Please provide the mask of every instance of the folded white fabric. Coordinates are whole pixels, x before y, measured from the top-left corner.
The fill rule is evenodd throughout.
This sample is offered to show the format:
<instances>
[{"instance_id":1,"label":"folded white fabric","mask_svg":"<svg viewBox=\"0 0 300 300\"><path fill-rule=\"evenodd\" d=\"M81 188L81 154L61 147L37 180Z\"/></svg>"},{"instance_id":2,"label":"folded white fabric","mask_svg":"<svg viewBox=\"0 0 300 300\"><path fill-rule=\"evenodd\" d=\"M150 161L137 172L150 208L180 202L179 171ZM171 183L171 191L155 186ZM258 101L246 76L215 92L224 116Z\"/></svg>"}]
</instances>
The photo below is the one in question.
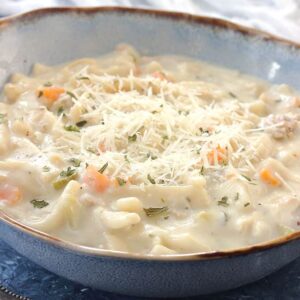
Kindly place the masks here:
<instances>
[{"instance_id":1,"label":"folded white fabric","mask_svg":"<svg viewBox=\"0 0 300 300\"><path fill-rule=\"evenodd\" d=\"M197 14L207 15L226 19L248 26L261 29L282 37L292 40L300 42L300 0L229 0L225 1L213 0L204 0L200 1L194 0L104 0L45 0L41 1L33 0L1 0L0 11L0 16L6 16L42 7L57 6L111 6L118 5L122 6L150 8L179 11Z\"/></svg>"}]
</instances>

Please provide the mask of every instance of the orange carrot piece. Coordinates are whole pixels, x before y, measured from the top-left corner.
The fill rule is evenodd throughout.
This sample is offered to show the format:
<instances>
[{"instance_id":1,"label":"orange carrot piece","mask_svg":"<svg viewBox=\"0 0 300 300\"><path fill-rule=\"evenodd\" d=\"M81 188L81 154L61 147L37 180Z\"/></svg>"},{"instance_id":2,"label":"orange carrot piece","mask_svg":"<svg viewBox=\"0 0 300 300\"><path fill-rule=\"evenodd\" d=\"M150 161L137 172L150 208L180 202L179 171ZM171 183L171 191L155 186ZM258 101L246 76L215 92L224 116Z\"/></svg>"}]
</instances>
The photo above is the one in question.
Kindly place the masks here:
<instances>
[{"instance_id":1,"label":"orange carrot piece","mask_svg":"<svg viewBox=\"0 0 300 300\"><path fill-rule=\"evenodd\" d=\"M106 175L99 173L97 169L93 166L88 166L85 173L83 180L90 188L97 192L103 192L108 188L110 184L110 180Z\"/></svg>"},{"instance_id":2,"label":"orange carrot piece","mask_svg":"<svg viewBox=\"0 0 300 300\"><path fill-rule=\"evenodd\" d=\"M281 184L280 180L277 179L268 169L264 168L260 171L260 179L264 182L270 185L275 186L279 186Z\"/></svg>"},{"instance_id":3,"label":"orange carrot piece","mask_svg":"<svg viewBox=\"0 0 300 300\"><path fill-rule=\"evenodd\" d=\"M217 148L211 150L207 155L208 159L210 165L214 165L215 163L215 156L217 159L218 164L221 164L226 162L227 160L226 155L227 157L227 152L226 148L224 148L219 145L218 144Z\"/></svg>"},{"instance_id":4,"label":"orange carrot piece","mask_svg":"<svg viewBox=\"0 0 300 300\"><path fill-rule=\"evenodd\" d=\"M10 205L14 205L18 203L21 199L22 198L22 194L20 190L17 186L7 183L3 183L5 184L0 184L0 201L3 201Z\"/></svg>"},{"instance_id":5,"label":"orange carrot piece","mask_svg":"<svg viewBox=\"0 0 300 300\"><path fill-rule=\"evenodd\" d=\"M64 94L65 90L63 88L59 87L56 87L52 86L50 87L46 87L41 90L42 96L43 96L52 102L56 101L63 92Z\"/></svg>"}]
</instances>

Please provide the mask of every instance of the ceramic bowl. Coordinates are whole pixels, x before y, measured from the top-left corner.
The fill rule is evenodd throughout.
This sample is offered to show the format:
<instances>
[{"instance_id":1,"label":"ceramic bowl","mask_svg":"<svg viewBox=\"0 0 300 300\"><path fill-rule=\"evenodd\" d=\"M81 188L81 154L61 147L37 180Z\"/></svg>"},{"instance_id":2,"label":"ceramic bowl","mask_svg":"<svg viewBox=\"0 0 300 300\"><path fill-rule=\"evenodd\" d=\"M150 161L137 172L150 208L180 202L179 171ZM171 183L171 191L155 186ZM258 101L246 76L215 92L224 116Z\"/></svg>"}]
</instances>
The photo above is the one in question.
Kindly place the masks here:
<instances>
[{"instance_id":1,"label":"ceramic bowl","mask_svg":"<svg viewBox=\"0 0 300 300\"><path fill-rule=\"evenodd\" d=\"M286 83L300 89L299 73L300 67L300 46L256 30L249 29L221 20L178 13L112 7L100 8L59 8L38 10L0 21L0 84L4 83L12 72L28 72L35 61L51 65L82 57L97 56L110 51L120 42L130 43L144 54L177 54L190 56L242 71L270 81L274 83ZM180 255L162 257L137 255L84 247L59 240L48 235L29 228L15 221L0 211L0 235L3 240L21 254L47 269L57 274L87 286L122 294L153 297L180 297L211 293L233 288L255 281L273 272L297 258L300 254L300 232L267 243L230 251Z\"/></svg>"}]
</instances>

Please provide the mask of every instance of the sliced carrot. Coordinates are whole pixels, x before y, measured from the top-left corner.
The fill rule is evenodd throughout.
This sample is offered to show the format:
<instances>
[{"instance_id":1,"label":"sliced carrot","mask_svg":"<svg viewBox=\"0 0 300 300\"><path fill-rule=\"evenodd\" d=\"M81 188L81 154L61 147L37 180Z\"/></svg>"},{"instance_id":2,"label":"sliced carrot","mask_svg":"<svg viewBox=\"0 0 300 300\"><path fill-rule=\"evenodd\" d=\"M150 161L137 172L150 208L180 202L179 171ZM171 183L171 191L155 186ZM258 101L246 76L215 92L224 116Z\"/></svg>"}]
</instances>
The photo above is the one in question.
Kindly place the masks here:
<instances>
[{"instance_id":1,"label":"sliced carrot","mask_svg":"<svg viewBox=\"0 0 300 300\"><path fill-rule=\"evenodd\" d=\"M18 203L21 200L22 196L21 190L16 186L8 183L2 183L4 184L0 184L0 202L3 201L10 205L14 205Z\"/></svg>"},{"instance_id":2,"label":"sliced carrot","mask_svg":"<svg viewBox=\"0 0 300 300\"><path fill-rule=\"evenodd\" d=\"M207 156L209 164L212 165L216 164L215 163L215 158L217 158L217 163L219 164L223 164L227 162L227 149L222 147L219 145L218 144L217 148L213 149L209 152Z\"/></svg>"},{"instance_id":3,"label":"sliced carrot","mask_svg":"<svg viewBox=\"0 0 300 300\"><path fill-rule=\"evenodd\" d=\"M83 180L90 188L97 192L103 192L108 188L110 184L110 180L106 175L99 173L97 169L93 166L92 167L91 165L87 167Z\"/></svg>"},{"instance_id":4,"label":"sliced carrot","mask_svg":"<svg viewBox=\"0 0 300 300\"><path fill-rule=\"evenodd\" d=\"M50 101L53 102L57 100L61 94L65 92L66 91L63 88L59 87L50 86L52 87L46 87L40 90L39 90L38 94L46 98Z\"/></svg>"},{"instance_id":5,"label":"sliced carrot","mask_svg":"<svg viewBox=\"0 0 300 300\"><path fill-rule=\"evenodd\" d=\"M268 169L264 168L260 171L260 179L264 182L270 185L275 186L279 186L281 184L280 180L277 179Z\"/></svg>"}]
</instances>

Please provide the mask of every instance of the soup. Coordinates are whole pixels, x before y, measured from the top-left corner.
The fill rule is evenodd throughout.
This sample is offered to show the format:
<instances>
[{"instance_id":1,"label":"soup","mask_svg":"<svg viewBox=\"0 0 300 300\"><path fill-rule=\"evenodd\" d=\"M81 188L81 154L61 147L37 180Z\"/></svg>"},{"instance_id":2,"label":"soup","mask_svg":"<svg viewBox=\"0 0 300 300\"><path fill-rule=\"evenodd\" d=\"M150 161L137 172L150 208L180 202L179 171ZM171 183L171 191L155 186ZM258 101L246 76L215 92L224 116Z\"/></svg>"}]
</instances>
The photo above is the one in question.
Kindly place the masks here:
<instances>
[{"instance_id":1,"label":"soup","mask_svg":"<svg viewBox=\"0 0 300 300\"><path fill-rule=\"evenodd\" d=\"M300 226L300 202L298 194L300 183L300 138L298 129L300 100L299 94L287 85L273 85L256 78L190 58L167 55L151 57L141 55L129 45L119 45L113 52L99 58L84 58L58 66L35 65L31 76L16 73L5 86L0 104L0 208L17 220L38 230L77 244L104 249L152 255L167 255L231 249L268 241L298 230Z\"/></svg>"}]
</instances>

